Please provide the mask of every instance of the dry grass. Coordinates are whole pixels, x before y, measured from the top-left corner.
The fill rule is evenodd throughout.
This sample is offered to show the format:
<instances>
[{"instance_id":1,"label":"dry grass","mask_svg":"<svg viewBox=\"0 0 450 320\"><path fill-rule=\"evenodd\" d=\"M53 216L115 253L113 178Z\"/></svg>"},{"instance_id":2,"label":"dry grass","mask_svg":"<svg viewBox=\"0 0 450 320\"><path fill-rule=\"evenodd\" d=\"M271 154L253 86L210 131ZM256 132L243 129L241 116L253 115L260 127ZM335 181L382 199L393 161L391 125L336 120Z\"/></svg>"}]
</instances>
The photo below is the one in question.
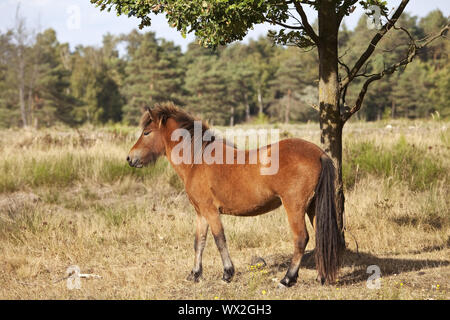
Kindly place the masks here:
<instances>
[{"instance_id":1,"label":"dry grass","mask_svg":"<svg viewBox=\"0 0 450 320\"><path fill-rule=\"evenodd\" d=\"M135 129L123 128L84 129L79 132L63 128L39 131L7 130L0 133L0 299L449 299L450 270L450 227L448 174L449 170L450 140L447 123L396 121L392 130L383 129L386 123L351 123L345 129L346 155L354 157L349 160L347 190L347 242L348 246L339 280L334 286L320 286L315 280L316 274L311 253L314 247L314 234L308 224L311 237L296 286L283 291L277 290L277 283L285 274L292 252L291 236L283 208L254 218L222 217L237 275L229 285L221 281L222 265L217 251L210 235L204 255L204 278L199 284L184 281L193 265L194 212L167 162L160 160L155 167L137 171L127 167L124 159L135 138ZM358 149L361 143L370 142L376 154L364 153L364 157L371 159L383 153L394 153L401 138L417 149L417 156L423 159L407 178L385 163L371 163L369 167ZM68 290L65 281L58 281L70 265L79 265L81 272L101 275L102 279L83 280L80 290ZM319 138L317 124L281 126L283 135L302 137L317 143ZM368 265L379 265L382 275L381 289L373 290L366 287ZM418 188L414 187L418 171L433 178ZM268 265L257 265L256 257L262 257ZM425 164L437 162L436 170Z\"/></svg>"}]
</instances>

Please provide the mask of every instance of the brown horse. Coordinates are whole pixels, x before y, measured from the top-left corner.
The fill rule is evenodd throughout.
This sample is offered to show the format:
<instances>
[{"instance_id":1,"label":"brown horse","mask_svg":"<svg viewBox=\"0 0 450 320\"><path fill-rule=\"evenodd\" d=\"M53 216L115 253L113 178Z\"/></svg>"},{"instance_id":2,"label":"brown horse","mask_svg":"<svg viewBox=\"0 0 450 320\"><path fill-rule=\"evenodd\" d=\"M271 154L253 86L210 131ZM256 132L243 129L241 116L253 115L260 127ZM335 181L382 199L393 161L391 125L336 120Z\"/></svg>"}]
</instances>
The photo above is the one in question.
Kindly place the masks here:
<instances>
[{"instance_id":1,"label":"brown horse","mask_svg":"<svg viewBox=\"0 0 450 320\"><path fill-rule=\"evenodd\" d=\"M170 103L146 110L141 119L142 134L130 151L127 160L130 166L140 168L155 161L159 156L164 154L182 180L188 197L196 211L196 232L194 244L195 254L194 267L187 279L198 281L202 273L202 253L205 246L208 228L210 228L222 259L224 269L223 281L230 282L234 274L234 267L228 251L220 214L226 214L240 216L253 216L271 211L283 204L287 213L294 240L294 253L288 270L280 284L284 286L291 286L296 282L301 260L309 238L305 221L306 212L316 232L316 243L315 254L316 266L321 283L335 281L339 266L340 249L342 244L336 218L334 181L335 177L335 169L331 159L316 145L300 139L286 139L262 148L269 156L276 149L279 154L277 173L271 174L261 174L261 169L267 166L267 158L261 157L255 162L250 161L251 150L239 150L232 145L213 136L200 144L200 154L209 148L213 156L221 151L225 154L232 154L232 160L244 156L244 163L207 163L200 161L191 163L180 161L174 155L182 142L193 148L183 149L183 156L192 159L198 155L195 151L195 139L175 134L178 128L195 135L195 119L184 111ZM203 135L209 131L207 124L201 122L200 130Z\"/></svg>"}]
</instances>

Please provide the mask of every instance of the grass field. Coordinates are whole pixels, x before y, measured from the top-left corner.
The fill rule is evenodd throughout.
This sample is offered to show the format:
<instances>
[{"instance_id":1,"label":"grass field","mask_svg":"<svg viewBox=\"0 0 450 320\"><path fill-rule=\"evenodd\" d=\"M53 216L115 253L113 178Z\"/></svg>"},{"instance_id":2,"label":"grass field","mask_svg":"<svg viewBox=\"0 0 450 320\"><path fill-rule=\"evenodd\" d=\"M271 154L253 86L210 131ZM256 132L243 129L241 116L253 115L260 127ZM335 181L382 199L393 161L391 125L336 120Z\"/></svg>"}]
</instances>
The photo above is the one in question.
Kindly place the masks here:
<instances>
[{"instance_id":1,"label":"grass field","mask_svg":"<svg viewBox=\"0 0 450 320\"><path fill-rule=\"evenodd\" d=\"M138 170L128 167L125 158L138 133L136 128L118 127L68 129L18 130L0 130L0 299L449 299L450 271L450 173L450 123L439 121L392 121L390 129L386 128L387 122L369 123L351 123L346 126L344 135L347 247L338 283L323 287L315 281L316 274L312 252L314 248L314 233L308 221L310 239L296 286L283 290L277 289L277 284L286 271L292 254L291 235L284 209L280 208L265 215L248 218L224 216L223 221L231 255L237 272L231 284L221 282L222 264L213 240L209 234L203 262L204 278L196 285L185 280L193 265L194 211L184 193L181 183L165 159L160 159L154 166ZM319 143L318 124L300 125L279 125L283 136L299 137ZM82 273L101 275L100 279L81 279L81 289L69 290L64 278L68 266L78 265ZM377 265L381 272L381 287L377 289L366 288L369 265ZM257 263L263 258L267 265Z\"/></svg>"}]
</instances>

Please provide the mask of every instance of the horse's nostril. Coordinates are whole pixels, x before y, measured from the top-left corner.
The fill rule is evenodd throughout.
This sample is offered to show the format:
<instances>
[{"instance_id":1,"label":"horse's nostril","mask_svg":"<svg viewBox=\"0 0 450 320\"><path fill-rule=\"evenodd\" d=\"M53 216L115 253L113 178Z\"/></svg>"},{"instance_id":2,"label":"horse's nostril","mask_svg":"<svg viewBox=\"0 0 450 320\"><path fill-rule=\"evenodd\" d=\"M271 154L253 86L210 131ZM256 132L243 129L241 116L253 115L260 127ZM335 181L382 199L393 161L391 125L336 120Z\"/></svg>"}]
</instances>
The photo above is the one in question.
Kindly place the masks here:
<instances>
[{"instance_id":1,"label":"horse's nostril","mask_svg":"<svg viewBox=\"0 0 450 320\"><path fill-rule=\"evenodd\" d=\"M128 155L126 159L128 163L129 161L130 163L130 159L131 160L129 156Z\"/></svg>"}]
</instances>

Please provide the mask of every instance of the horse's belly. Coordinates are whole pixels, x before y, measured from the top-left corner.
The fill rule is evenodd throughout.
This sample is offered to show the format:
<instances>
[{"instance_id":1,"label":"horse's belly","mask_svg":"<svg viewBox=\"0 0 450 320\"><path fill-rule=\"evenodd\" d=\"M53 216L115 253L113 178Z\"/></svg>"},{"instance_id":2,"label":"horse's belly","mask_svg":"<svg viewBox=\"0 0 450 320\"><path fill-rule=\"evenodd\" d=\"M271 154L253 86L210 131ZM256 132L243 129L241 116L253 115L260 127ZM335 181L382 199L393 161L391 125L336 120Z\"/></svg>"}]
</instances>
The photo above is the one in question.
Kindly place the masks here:
<instances>
[{"instance_id":1,"label":"horse's belly","mask_svg":"<svg viewBox=\"0 0 450 320\"><path fill-rule=\"evenodd\" d=\"M219 213L223 214L241 216L253 216L262 214L273 210L277 208L282 205L281 199L277 195L264 201L255 204L255 203L252 204L244 202L245 203L220 203L218 207Z\"/></svg>"}]
</instances>

